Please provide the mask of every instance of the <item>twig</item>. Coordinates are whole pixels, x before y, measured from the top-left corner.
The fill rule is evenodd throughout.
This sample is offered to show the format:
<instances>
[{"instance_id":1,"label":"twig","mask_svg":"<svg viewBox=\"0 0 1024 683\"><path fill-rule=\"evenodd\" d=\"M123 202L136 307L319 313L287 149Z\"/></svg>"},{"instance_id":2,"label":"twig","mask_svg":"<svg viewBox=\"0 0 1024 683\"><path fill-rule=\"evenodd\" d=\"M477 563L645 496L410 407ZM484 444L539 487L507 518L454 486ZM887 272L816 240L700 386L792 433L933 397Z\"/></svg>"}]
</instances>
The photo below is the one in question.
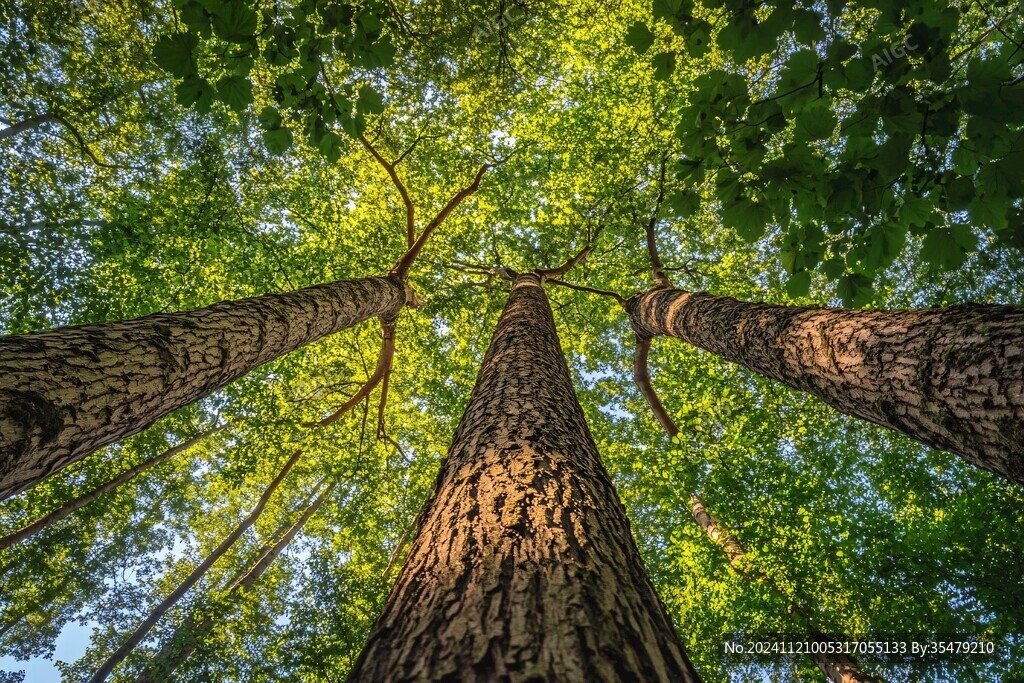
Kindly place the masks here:
<instances>
[{"instance_id":1,"label":"twig","mask_svg":"<svg viewBox=\"0 0 1024 683\"><path fill-rule=\"evenodd\" d=\"M626 303L626 299L617 293L612 291L598 289L571 283L558 279L547 279L548 282L568 288L576 290L600 295L612 298L621 306L625 307Z\"/></svg>"}]
</instances>

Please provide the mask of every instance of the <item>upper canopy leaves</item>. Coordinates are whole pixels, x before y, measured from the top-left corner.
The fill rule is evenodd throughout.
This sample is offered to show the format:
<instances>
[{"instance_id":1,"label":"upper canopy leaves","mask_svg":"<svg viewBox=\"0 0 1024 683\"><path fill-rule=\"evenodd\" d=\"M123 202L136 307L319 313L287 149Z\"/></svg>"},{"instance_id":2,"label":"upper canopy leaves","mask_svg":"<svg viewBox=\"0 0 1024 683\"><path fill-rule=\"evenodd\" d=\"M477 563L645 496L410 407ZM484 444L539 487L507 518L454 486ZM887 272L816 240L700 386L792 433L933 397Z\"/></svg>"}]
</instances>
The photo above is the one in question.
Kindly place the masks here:
<instances>
[{"instance_id":1,"label":"upper canopy leaves","mask_svg":"<svg viewBox=\"0 0 1024 683\"><path fill-rule=\"evenodd\" d=\"M691 58L703 58L709 30L715 50L704 59L717 69L714 76L694 79L683 104L674 109L682 160L675 174L684 187L701 188L720 203L721 218L747 239L757 239L767 231L736 219L753 200L759 201L772 234L787 244L782 258L791 275L817 270L830 279L863 284L855 290L862 292L901 255L907 232L926 237L922 255L935 271L956 269L982 239L1010 244L1018 240L1019 206L1024 193L1024 166L1016 156L1024 151L1024 94L1020 19L1009 3L997 3L991 12L981 3L871 0L855 3L799 4L680 0L654 3L654 27L666 22L675 36L665 43L685 50ZM808 241L797 223L818 222L827 230L825 240ZM667 62L654 59L655 77L664 78ZM707 70L700 65L680 67L686 81L691 68ZM626 37L647 35L634 25ZM847 294L846 303L869 301ZM738 180L718 182L722 174ZM976 237L963 235L967 224Z\"/></svg>"}]
</instances>

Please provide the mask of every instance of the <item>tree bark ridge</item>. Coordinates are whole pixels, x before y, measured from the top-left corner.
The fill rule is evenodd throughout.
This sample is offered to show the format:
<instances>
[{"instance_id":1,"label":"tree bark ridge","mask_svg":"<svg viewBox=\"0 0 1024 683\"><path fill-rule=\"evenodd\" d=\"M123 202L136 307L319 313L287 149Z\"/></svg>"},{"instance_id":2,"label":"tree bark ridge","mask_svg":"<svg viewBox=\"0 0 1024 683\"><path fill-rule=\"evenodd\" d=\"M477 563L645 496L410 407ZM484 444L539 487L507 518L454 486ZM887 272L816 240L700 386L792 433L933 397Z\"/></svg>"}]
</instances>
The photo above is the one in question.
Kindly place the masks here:
<instances>
[{"instance_id":1,"label":"tree bark ridge","mask_svg":"<svg viewBox=\"0 0 1024 683\"><path fill-rule=\"evenodd\" d=\"M1017 482L1024 482L1024 307L967 305L903 311L869 311L775 306L680 290L662 290L642 293L629 300L627 309L640 336L671 335L818 398L840 411L891 428L935 448L958 454L973 464Z\"/></svg>"},{"instance_id":2,"label":"tree bark ridge","mask_svg":"<svg viewBox=\"0 0 1024 683\"><path fill-rule=\"evenodd\" d=\"M698 681L640 559L625 513L597 452L578 403L539 276L530 274L517 278L482 365L470 401L439 474L434 495L418 517L418 531L393 590L348 680L353 683L417 681Z\"/></svg>"},{"instance_id":3,"label":"tree bark ridge","mask_svg":"<svg viewBox=\"0 0 1024 683\"><path fill-rule=\"evenodd\" d=\"M291 292L220 303L190 312L150 315L126 321L65 327L43 332L0 337L0 500L18 492L104 446L144 430L156 420L223 387L261 365L313 341L376 316L394 317L405 303L405 285L388 276L341 281Z\"/></svg>"}]
</instances>

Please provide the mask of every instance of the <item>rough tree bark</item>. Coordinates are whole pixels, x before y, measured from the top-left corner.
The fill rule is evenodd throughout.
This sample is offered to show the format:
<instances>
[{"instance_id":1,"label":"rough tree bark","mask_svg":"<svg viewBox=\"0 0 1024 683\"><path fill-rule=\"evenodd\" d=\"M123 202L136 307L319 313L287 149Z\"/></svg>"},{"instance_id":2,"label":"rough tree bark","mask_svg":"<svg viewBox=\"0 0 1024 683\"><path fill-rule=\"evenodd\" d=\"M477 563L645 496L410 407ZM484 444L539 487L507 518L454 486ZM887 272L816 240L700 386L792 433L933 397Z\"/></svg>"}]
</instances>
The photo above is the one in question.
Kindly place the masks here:
<instances>
[{"instance_id":1,"label":"rough tree bark","mask_svg":"<svg viewBox=\"0 0 1024 683\"><path fill-rule=\"evenodd\" d=\"M220 427L204 431L124 471L105 483L67 502L51 512L20 528L0 538L0 550L32 536L67 517L142 473L166 461L175 455L188 449L224 427Z\"/></svg>"},{"instance_id":2,"label":"rough tree bark","mask_svg":"<svg viewBox=\"0 0 1024 683\"><path fill-rule=\"evenodd\" d=\"M250 589L267 570L301 530L312 515L316 513L331 496L336 489L337 483L333 482L324 489L320 491L294 522L279 529L256 555L257 559L247 570L239 574L226 588L224 598L226 604L221 614L232 607L240 592ZM218 620L208 615L198 615L193 611L177 628L146 668L136 679L136 683L156 683L168 680L173 673L199 646L204 636L212 630Z\"/></svg>"},{"instance_id":3,"label":"rough tree bark","mask_svg":"<svg viewBox=\"0 0 1024 683\"><path fill-rule=\"evenodd\" d=\"M894 429L932 447L956 453L974 465L1017 482L1024 482L1024 307L967 305L891 312L775 306L680 290L657 290L636 295L626 304L635 329L640 336L666 335L676 337L802 391L813 394L840 411Z\"/></svg>"},{"instance_id":4,"label":"rough tree bark","mask_svg":"<svg viewBox=\"0 0 1024 683\"><path fill-rule=\"evenodd\" d=\"M101 683L107 679L115 667L143 640L159 619L181 599L231 547L256 521L262 513L273 494L301 456L303 451L296 451L289 459L267 487L252 510L232 531L162 602L152 609L143 621L129 637L104 662L90 679L88 683Z\"/></svg>"},{"instance_id":5,"label":"rough tree bark","mask_svg":"<svg viewBox=\"0 0 1024 683\"><path fill-rule=\"evenodd\" d=\"M394 317L406 301L405 285L392 276L341 281L291 292L220 303L190 312L151 315L127 321L75 326L35 333L0 337L0 500L13 495L99 448L139 432L158 419L221 388L263 364L315 340L377 316Z\"/></svg>"},{"instance_id":6,"label":"rough tree bark","mask_svg":"<svg viewBox=\"0 0 1024 683\"><path fill-rule=\"evenodd\" d=\"M420 513L417 536L387 602L349 679L351 683L390 681L698 681L640 559L624 510L604 469L578 404L538 274L518 277L480 370L471 398L438 477L435 494Z\"/></svg>"}]
</instances>

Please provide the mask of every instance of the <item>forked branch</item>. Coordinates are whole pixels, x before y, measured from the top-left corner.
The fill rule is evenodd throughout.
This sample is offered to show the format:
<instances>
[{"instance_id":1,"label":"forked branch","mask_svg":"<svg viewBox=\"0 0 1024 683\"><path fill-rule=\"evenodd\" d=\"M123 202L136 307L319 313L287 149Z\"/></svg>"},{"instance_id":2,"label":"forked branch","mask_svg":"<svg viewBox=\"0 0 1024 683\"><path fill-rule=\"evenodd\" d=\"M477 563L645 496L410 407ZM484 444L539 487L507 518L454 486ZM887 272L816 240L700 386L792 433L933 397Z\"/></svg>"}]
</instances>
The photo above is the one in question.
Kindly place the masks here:
<instances>
[{"instance_id":1,"label":"forked branch","mask_svg":"<svg viewBox=\"0 0 1024 683\"><path fill-rule=\"evenodd\" d=\"M399 193L406 208L406 232L407 248L411 248L415 241L415 207L407 188L397 172L396 165L412 148L402 155L394 164L387 161L364 136L359 136L359 141L363 146L385 170L388 174Z\"/></svg>"},{"instance_id":2,"label":"forked branch","mask_svg":"<svg viewBox=\"0 0 1024 683\"><path fill-rule=\"evenodd\" d=\"M382 339L382 345L374 371L364 384L345 403L329 416L319 421L302 423L305 428L317 428L329 426L335 422L357 405L370 394L377 385L388 380L392 367L395 348L395 322L387 323L381 322ZM379 410L383 412L383 403Z\"/></svg>"},{"instance_id":3,"label":"forked branch","mask_svg":"<svg viewBox=\"0 0 1024 683\"><path fill-rule=\"evenodd\" d=\"M458 192L427 225L392 269L390 274L404 281L408 277L408 272L433 232L465 199L476 192L485 173L490 169L490 165L484 164L477 172L471 184Z\"/></svg>"}]
</instances>

